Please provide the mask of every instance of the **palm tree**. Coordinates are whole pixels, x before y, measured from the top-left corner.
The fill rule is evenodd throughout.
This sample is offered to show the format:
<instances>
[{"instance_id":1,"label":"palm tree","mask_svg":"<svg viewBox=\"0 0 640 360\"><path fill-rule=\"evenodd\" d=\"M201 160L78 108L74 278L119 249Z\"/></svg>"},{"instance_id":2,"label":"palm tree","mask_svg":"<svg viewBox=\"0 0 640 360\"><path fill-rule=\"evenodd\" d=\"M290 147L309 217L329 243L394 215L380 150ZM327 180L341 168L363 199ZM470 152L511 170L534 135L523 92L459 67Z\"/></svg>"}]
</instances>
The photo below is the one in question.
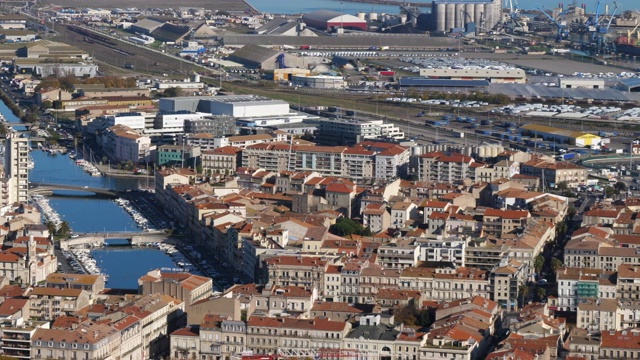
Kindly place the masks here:
<instances>
[{"instance_id":1,"label":"palm tree","mask_svg":"<svg viewBox=\"0 0 640 360\"><path fill-rule=\"evenodd\" d=\"M60 225L60 227L58 230L58 234L61 235L65 236L69 234L71 231L71 229L68 222L67 221L63 221Z\"/></svg>"},{"instance_id":2,"label":"palm tree","mask_svg":"<svg viewBox=\"0 0 640 360\"><path fill-rule=\"evenodd\" d=\"M50 234L55 235L55 234L57 230L56 226L52 221L48 221L46 224L46 225L48 229Z\"/></svg>"}]
</instances>

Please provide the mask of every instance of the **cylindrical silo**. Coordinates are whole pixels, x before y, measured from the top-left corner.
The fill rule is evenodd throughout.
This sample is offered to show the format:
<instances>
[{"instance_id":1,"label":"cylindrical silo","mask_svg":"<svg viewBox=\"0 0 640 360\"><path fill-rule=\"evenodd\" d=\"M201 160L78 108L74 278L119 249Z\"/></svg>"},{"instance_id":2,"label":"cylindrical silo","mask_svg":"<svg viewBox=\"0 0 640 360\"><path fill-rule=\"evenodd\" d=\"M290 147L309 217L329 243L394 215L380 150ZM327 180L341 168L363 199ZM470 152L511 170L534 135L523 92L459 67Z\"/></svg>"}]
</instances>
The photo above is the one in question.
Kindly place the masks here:
<instances>
[{"instance_id":1,"label":"cylindrical silo","mask_svg":"<svg viewBox=\"0 0 640 360\"><path fill-rule=\"evenodd\" d=\"M372 12L370 13L369 14L369 21L374 21L378 20L378 13Z\"/></svg>"},{"instance_id":2,"label":"cylindrical silo","mask_svg":"<svg viewBox=\"0 0 640 360\"><path fill-rule=\"evenodd\" d=\"M455 10L455 5L453 4L446 4L446 8L445 27L445 32L450 32L451 28L455 27L455 21L456 17Z\"/></svg>"},{"instance_id":3,"label":"cylindrical silo","mask_svg":"<svg viewBox=\"0 0 640 360\"><path fill-rule=\"evenodd\" d=\"M484 5L485 26L486 30L490 30L493 29L494 24L493 15L493 10L494 6L493 3L489 3Z\"/></svg>"},{"instance_id":4,"label":"cylindrical silo","mask_svg":"<svg viewBox=\"0 0 640 360\"><path fill-rule=\"evenodd\" d=\"M480 158L484 158L483 159L487 157L486 155L486 151L485 146L479 146L478 149L478 153Z\"/></svg>"},{"instance_id":5,"label":"cylindrical silo","mask_svg":"<svg viewBox=\"0 0 640 360\"><path fill-rule=\"evenodd\" d=\"M358 18L362 20L365 20L366 18L366 13L362 12L358 12L357 15Z\"/></svg>"},{"instance_id":6,"label":"cylindrical silo","mask_svg":"<svg viewBox=\"0 0 640 360\"><path fill-rule=\"evenodd\" d=\"M476 27L479 28L481 27L481 19L483 14L484 8L485 7L481 4L476 4L478 5L474 6L474 20L476 24Z\"/></svg>"},{"instance_id":7,"label":"cylindrical silo","mask_svg":"<svg viewBox=\"0 0 640 360\"><path fill-rule=\"evenodd\" d=\"M463 21L464 24L471 22L474 22L475 20L474 15L475 17L475 4L471 3L472 4L466 4L465 6L465 10L466 12L465 17Z\"/></svg>"},{"instance_id":8,"label":"cylindrical silo","mask_svg":"<svg viewBox=\"0 0 640 360\"><path fill-rule=\"evenodd\" d=\"M440 3L436 5L436 17L437 15L436 25L437 31L441 32L445 32L446 30L445 20L446 16L446 5L441 3Z\"/></svg>"},{"instance_id":9,"label":"cylindrical silo","mask_svg":"<svg viewBox=\"0 0 640 360\"><path fill-rule=\"evenodd\" d=\"M456 17L455 26L457 28L463 28L464 26L464 9L465 5L463 4L456 4L455 7L455 19Z\"/></svg>"}]
</instances>

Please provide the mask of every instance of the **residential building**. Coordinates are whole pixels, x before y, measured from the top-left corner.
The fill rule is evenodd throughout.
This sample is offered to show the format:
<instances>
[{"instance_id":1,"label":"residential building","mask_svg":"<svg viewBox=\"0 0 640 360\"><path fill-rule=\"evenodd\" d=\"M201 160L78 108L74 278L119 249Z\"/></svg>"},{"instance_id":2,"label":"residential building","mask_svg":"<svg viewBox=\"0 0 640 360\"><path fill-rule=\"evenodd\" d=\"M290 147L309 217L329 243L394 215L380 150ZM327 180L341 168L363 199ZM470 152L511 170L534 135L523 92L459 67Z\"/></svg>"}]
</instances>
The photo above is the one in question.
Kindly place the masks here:
<instances>
[{"instance_id":1,"label":"residential building","mask_svg":"<svg viewBox=\"0 0 640 360\"><path fill-rule=\"evenodd\" d=\"M236 170L241 164L241 149L229 146L230 147L221 147L214 150L206 150L202 151L201 156L202 169L205 174L234 174Z\"/></svg>"},{"instance_id":2,"label":"residential building","mask_svg":"<svg viewBox=\"0 0 640 360\"><path fill-rule=\"evenodd\" d=\"M168 295L185 302L185 308L201 299L205 299L211 296L213 289L212 279L206 277L184 273L163 272L158 269L149 272L138 280L138 284L140 289L140 294L147 295L158 293Z\"/></svg>"},{"instance_id":3,"label":"residential building","mask_svg":"<svg viewBox=\"0 0 640 360\"><path fill-rule=\"evenodd\" d=\"M588 169L579 165L569 162L548 162L542 159L535 158L522 164L521 167L520 173L524 175L534 176L540 178L544 187L555 188L558 184L563 182L572 187L586 184L589 174Z\"/></svg>"},{"instance_id":4,"label":"residential building","mask_svg":"<svg viewBox=\"0 0 640 360\"><path fill-rule=\"evenodd\" d=\"M200 330L199 326L192 325L176 330L170 334L170 347L169 356L174 359L192 359L200 357L201 347Z\"/></svg>"},{"instance_id":5,"label":"residential building","mask_svg":"<svg viewBox=\"0 0 640 360\"><path fill-rule=\"evenodd\" d=\"M323 289L324 274L328 265L327 260L319 257L295 256L282 255L273 257L267 259L266 263L269 275L268 280L275 286L299 286L308 289Z\"/></svg>"},{"instance_id":6,"label":"residential building","mask_svg":"<svg viewBox=\"0 0 640 360\"><path fill-rule=\"evenodd\" d=\"M36 330L31 340L32 348L32 358L41 359L77 359L94 360L105 359L110 357L117 358L120 356L121 337L119 331L108 325L103 324L83 323L73 330L51 329L46 329L40 328Z\"/></svg>"},{"instance_id":7,"label":"residential building","mask_svg":"<svg viewBox=\"0 0 640 360\"><path fill-rule=\"evenodd\" d=\"M0 203L4 205L8 205L18 202L28 203L29 178L28 176L30 159L29 155L30 147L28 138L24 138L12 133L8 135L5 141L4 158L4 176L8 182L1 184L8 189L3 189L3 194Z\"/></svg>"},{"instance_id":8,"label":"residential building","mask_svg":"<svg viewBox=\"0 0 640 360\"><path fill-rule=\"evenodd\" d=\"M607 272L599 269L579 268L572 268L567 267L556 270L556 276L558 287L558 310L563 311L576 311L580 303L584 302L588 299L607 298L615 298L615 293L609 293L600 291L601 283L605 286L610 282L614 275L613 272Z\"/></svg>"},{"instance_id":9,"label":"residential building","mask_svg":"<svg viewBox=\"0 0 640 360\"><path fill-rule=\"evenodd\" d=\"M397 239L392 242L379 246L377 262L384 267L388 269L403 269L409 267L415 267L418 263L420 255L420 245L414 241L409 239Z\"/></svg>"},{"instance_id":10,"label":"residential building","mask_svg":"<svg viewBox=\"0 0 640 360\"><path fill-rule=\"evenodd\" d=\"M593 299L588 299L578 304L576 316L577 326L579 328L585 329L592 333L597 333L612 330L621 330L621 315L618 306L618 299L607 299L591 298Z\"/></svg>"},{"instance_id":11,"label":"residential building","mask_svg":"<svg viewBox=\"0 0 640 360\"><path fill-rule=\"evenodd\" d=\"M45 320L50 320L63 315L69 315L90 304L91 302L88 291L82 289L64 288L36 287L29 293L30 305L30 315L34 318Z\"/></svg>"},{"instance_id":12,"label":"residential building","mask_svg":"<svg viewBox=\"0 0 640 360\"><path fill-rule=\"evenodd\" d=\"M482 227L482 232L486 235L500 236L504 234L507 234L519 231L524 231L527 221L530 217L530 213L526 210L510 210L486 209L483 216Z\"/></svg>"},{"instance_id":13,"label":"residential building","mask_svg":"<svg viewBox=\"0 0 640 360\"><path fill-rule=\"evenodd\" d=\"M46 321L36 321L28 325L22 324L6 325L2 327L1 337L2 343L1 347L3 356L19 359L36 359L37 351L33 351L34 346L32 340L37 329L42 328L47 330L50 326L50 322Z\"/></svg>"},{"instance_id":14,"label":"residential building","mask_svg":"<svg viewBox=\"0 0 640 360\"><path fill-rule=\"evenodd\" d=\"M150 155L152 150L151 141L149 137L141 135L129 127L122 125L116 125L106 129L102 135L102 144L104 153L108 155L113 162L125 162L130 161L135 164L137 164L151 161Z\"/></svg>"},{"instance_id":15,"label":"residential building","mask_svg":"<svg viewBox=\"0 0 640 360\"><path fill-rule=\"evenodd\" d=\"M351 324L347 322L330 320L321 318L310 319L273 318L253 316L248 319L247 340L247 349L259 354L274 354L279 351L291 351L301 349L309 350L332 349L341 349L344 339L351 328Z\"/></svg>"},{"instance_id":16,"label":"residential building","mask_svg":"<svg viewBox=\"0 0 640 360\"><path fill-rule=\"evenodd\" d=\"M405 268L399 278L399 288L419 291L428 299L436 301L448 301L458 299L466 298L479 295L489 299L491 296L491 286L489 273L480 269L463 267L455 268L428 268L424 267L418 268Z\"/></svg>"},{"instance_id":17,"label":"residential building","mask_svg":"<svg viewBox=\"0 0 640 360\"><path fill-rule=\"evenodd\" d=\"M636 340L640 337L640 329L635 328L616 331L602 331L601 336L600 349L598 359L602 360L625 359L631 359L640 358L640 342Z\"/></svg>"},{"instance_id":18,"label":"residential building","mask_svg":"<svg viewBox=\"0 0 640 360\"><path fill-rule=\"evenodd\" d=\"M450 183L460 183L461 181L472 177L474 171L472 165L475 161L472 157L458 153L429 152L420 156L419 177L420 181L430 181Z\"/></svg>"},{"instance_id":19,"label":"residential building","mask_svg":"<svg viewBox=\"0 0 640 360\"><path fill-rule=\"evenodd\" d=\"M46 278L45 286L52 288L61 288L80 289L88 291L92 299L103 291L105 287L105 281L103 275L79 274L55 273L51 273Z\"/></svg>"}]
</instances>

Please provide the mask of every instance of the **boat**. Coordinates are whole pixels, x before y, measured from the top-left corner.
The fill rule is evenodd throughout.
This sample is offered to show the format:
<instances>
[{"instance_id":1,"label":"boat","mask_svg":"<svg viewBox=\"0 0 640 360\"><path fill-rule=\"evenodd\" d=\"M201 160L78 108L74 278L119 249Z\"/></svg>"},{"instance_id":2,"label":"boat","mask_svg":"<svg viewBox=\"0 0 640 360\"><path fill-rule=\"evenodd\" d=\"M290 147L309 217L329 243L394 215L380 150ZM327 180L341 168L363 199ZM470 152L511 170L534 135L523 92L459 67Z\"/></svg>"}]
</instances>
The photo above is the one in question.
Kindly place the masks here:
<instances>
[{"instance_id":1,"label":"boat","mask_svg":"<svg viewBox=\"0 0 640 360\"><path fill-rule=\"evenodd\" d=\"M632 31L628 31L626 36L621 36L617 38L615 42L616 44L616 52L635 56L640 55L640 31L639 31L632 35Z\"/></svg>"}]
</instances>

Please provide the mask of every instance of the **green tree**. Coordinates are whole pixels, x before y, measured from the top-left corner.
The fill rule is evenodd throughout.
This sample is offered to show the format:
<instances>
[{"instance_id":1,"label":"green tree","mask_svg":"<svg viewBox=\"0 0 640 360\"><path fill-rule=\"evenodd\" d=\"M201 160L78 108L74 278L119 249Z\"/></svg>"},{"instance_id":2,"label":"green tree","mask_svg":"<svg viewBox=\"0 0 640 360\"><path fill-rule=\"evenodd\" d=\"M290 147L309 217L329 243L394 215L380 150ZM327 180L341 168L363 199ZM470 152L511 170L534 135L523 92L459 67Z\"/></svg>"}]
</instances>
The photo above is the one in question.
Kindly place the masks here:
<instances>
[{"instance_id":1,"label":"green tree","mask_svg":"<svg viewBox=\"0 0 640 360\"><path fill-rule=\"evenodd\" d=\"M606 186L604 191L607 198L612 198L617 195L618 195L618 191L614 188L610 186Z\"/></svg>"},{"instance_id":2,"label":"green tree","mask_svg":"<svg viewBox=\"0 0 640 360\"><path fill-rule=\"evenodd\" d=\"M538 255L534 260L534 268L535 272L539 274L543 267L545 261L543 256L542 255Z\"/></svg>"},{"instance_id":3,"label":"green tree","mask_svg":"<svg viewBox=\"0 0 640 360\"><path fill-rule=\"evenodd\" d=\"M541 300L545 298L546 296L546 291L544 288L540 287L536 288L536 296L537 300Z\"/></svg>"},{"instance_id":4,"label":"green tree","mask_svg":"<svg viewBox=\"0 0 640 360\"><path fill-rule=\"evenodd\" d=\"M55 235L55 234L57 230L56 226L52 221L48 221L46 224L47 230L48 228L49 233Z\"/></svg>"},{"instance_id":5,"label":"green tree","mask_svg":"<svg viewBox=\"0 0 640 360\"><path fill-rule=\"evenodd\" d=\"M370 236L371 232L369 228L365 228L357 222L349 218L341 218L336 221L336 223L330 227L329 231L333 234L340 236L347 236L353 234L364 236Z\"/></svg>"},{"instance_id":6,"label":"green tree","mask_svg":"<svg viewBox=\"0 0 640 360\"><path fill-rule=\"evenodd\" d=\"M573 219L577 212L576 208L570 205L567 211L567 216L569 219Z\"/></svg>"},{"instance_id":7,"label":"green tree","mask_svg":"<svg viewBox=\"0 0 640 360\"><path fill-rule=\"evenodd\" d=\"M182 95L182 91L180 88L176 87L171 87L164 90L163 95L165 97L178 97Z\"/></svg>"},{"instance_id":8,"label":"green tree","mask_svg":"<svg viewBox=\"0 0 640 360\"><path fill-rule=\"evenodd\" d=\"M568 183L566 181L562 181L557 184L557 189L563 191L569 190L568 189Z\"/></svg>"},{"instance_id":9,"label":"green tree","mask_svg":"<svg viewBox=\"0 0 640 360\"><path fill-rule=\"evenodd\" d=\"M521 284L518 288L518 294L520 298L524 299L528 296L530 291L529 287L525 284Z\"/></svg>"},{"instance_id":10,"label":"green tree","mask_svg":"<svg viewBox=\"0 0 640 360\"><path fill-rule=\"evenodd\" d=\"M618 193L623 192L627 190L627 185L623 182L619 181L614 184L614 188Z\"/></svg>"},{"instance_id":11,"label":"green tree","mask_svg":"<svg viewBox=\"0 0 640 360\"><path fill-rule=\"evenodd\" d=\"M566 234L568 228L567 224L563 221L556 224L556 236L559 237L564 236L562 235Z\"/></svg>"},{"instance_id":12,"label":"green tree","mask_svg":"<svg viewBox=\"0 0 640 360\"><path fill-rule=\"evenodd\" d=\"M63 221L60 225L60 227L58 230L58 235L65 236L67 236L71 231L71 229L69 224L67 221Z\"/></svg>"},{"instance_id":13,"label":"green tree","mask_svg":"<svg viewBox=\"0 0 640 360\"><path fill-rule=\"evenodd\" d=\"M564 265L563 264L561 260L555 257L551 259L551 267L555 273L559 268L560 268Z\"/></svg>"}]
</instances>

